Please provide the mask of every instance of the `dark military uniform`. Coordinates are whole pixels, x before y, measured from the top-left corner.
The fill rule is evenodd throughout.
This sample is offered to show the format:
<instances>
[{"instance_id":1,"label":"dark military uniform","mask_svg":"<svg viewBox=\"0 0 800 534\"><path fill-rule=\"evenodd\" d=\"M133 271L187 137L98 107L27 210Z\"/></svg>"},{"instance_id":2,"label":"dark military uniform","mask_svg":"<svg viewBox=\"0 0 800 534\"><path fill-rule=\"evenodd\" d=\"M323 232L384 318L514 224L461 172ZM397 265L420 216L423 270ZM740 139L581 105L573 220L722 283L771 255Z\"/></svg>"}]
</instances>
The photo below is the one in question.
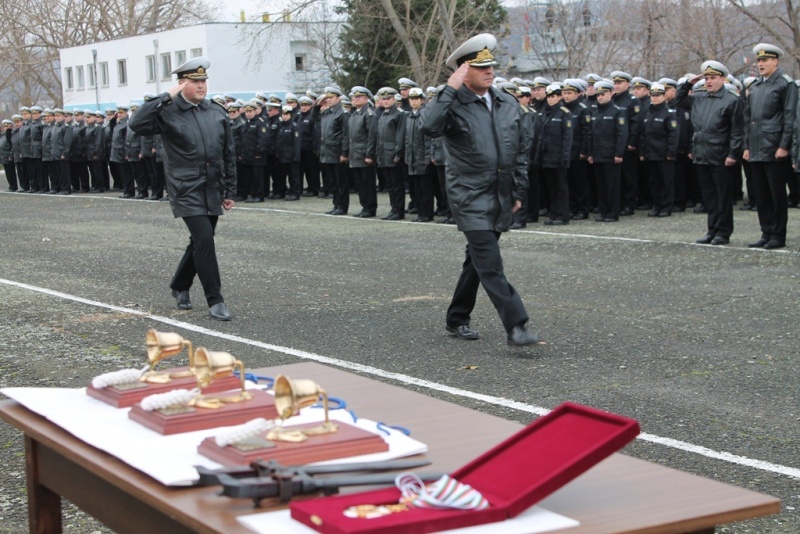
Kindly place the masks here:
<instances>
[{"instance_id":1,"label":"dark military uniform","mask_svg":"<svg viewBox=\"0 0 800 534\"><path fill-rule=\"evenodd\" d=\"M620 215L632 215L637 205L638 185L638 168L639 160L637 144L641 125L641 104L638 98L628 92L612 96L614 104L625 111L628 130L627 147L622 165L622 181L621 185L622 205Z\"/></svg>"},{"instance_id":2,"label":"dark military uniform","mask_svg":"<svg viewBox=\"0 0 800 534\"><path fill-rule=\"evenodd\" d=\"M238 132L241 151L236 153L243 175L238 176L237 190L239 195L245 198L245 202L263 202L265 195L265 173L267 162L267 149L269 138L268 126L261 115L255 115L252 119L246 120ZM234 130L233 136L237 135Z\"/></svg>"},{"instance_id":3,"label":"dark military uniform","mask_svg":"<svg viewBox=\"0 0 800 534\"><path fill-rule=\"evenodd\" d=\"M54 132L54 121L48 124L45 124L42 130L41 149L41 158L43 170L43 191L54 193L58 191L59 186L57 173L54 168L54 161L52 153L52 136Z\"/></svg>"},{"instance_id":4,"label":"dark military uniform","mask_svg":"<svg viewBox=\"0 0 800 534\"><path fill-rule=\"evenodd\" d=\"M118 119L114 129L110 157L110 161L116 163L119 175L121 176L123 198L133 198L135 191L132 174L125 156L125 142L128 131L128 125L129 117Z\"/></svg>"},{"instance_id":5,"label":"dark military uniform","mask_svg":"<svg viewBox=\"0 0 800 534\"><path fill-rule=\"evenodd\" d=\"M409 177L418 196L417 208L418 212L417 222L428 222L433 220L434 212L433 208L434 202L434 181L436 180L434 166L431 161L432 157L431 139L422 132L421 109L416 111L412 110L405 114L405 141L404 158L408 169Z\"/></svg>"},{"instance_id":6,"label":"dark military uniform","mask_svg":"<svg viewBox=\"0 0 800 534\"><path fill-rule=\"evenodd\" d=\"M52 138L52 145L51 149L54 160L58 165L58 173L59 183L57 188L61 194L66 195L71 193L71 177L69 161L69 149L71 145L73 132L72 127L64 122L56 122L55 129Z\"/></svg>"},{"instance_id":7,"label":"dark military uniform","mask_svg":"<svg viewBox=\"0 0 800 534\"><path fill-rule=\"evenodd\" d=\"M543 113L542 123L534 162L542 168L542 174L548 189L550 201L549 218L546 224L568 224L570 220L569 197L567 170L569 168L572 145L573 129L572 116L569 109L559 103L553 106L548 106Z\"/></svg>"},{"instance_id":8,"label":"dark military uniform","mask_svg":"<svg viewBox=\"0 0 800 534\"><path fill-rule=\"evenodd\" d=\"M102 122L96 122L86 128L85 141L87 156L91 173L91 191L104 192L105 188L103 166L104 168L105 132Z\"/></svg>"},{"instance_id":9,"label":"dark military uniform","mask_svg":"<svg viewBox=\"0 0 800 534\"><path fill-rule=\"evenodd\" d=\"M750 85L745 107L744 142L744 150L749 152L749 159L757 201L762 246L774 242L769 248L778 248L785 245L788 216L787 181L792 170L790 158L775 159L776 149L790 150L798 98L798 90L792 79L779 68L767 79L759 78Z\"/></svg>"},{"instance_id":10,"label":"dark military uniform","mask_svg":"<svg viewBox=\"0 0 800 534\"><path fill-rule=\"evenodd\" d=\"M72 124L72 141L70 145L69 152L70 169L72 186L73 190L84 193L89 191L89 178L87 161L85 143L86 126L84 120L77 121L77 117Z\"/></svg>"},{"instance_id":11,"label":"dark military uniform","mask_svg":"<svg viewBox=\"0 0 800 534\"><path fill-rule=\"evenodd\" d=\"M390 108L384 108L377 121L376 146L376 157L378 170L382 169L386 182L386 189L388 190L391 210L387 217L394 219L403 219L405 212L405 189L403 167L404 162L406 114L395 105ZM393 213L397 217L390 217Z\"/></svg>"},{"instance_id":12,"label":"dark military uniform","mask_svg":"<svg viewBox=\"0 0 800 534\"><path fill-rule=\"evenodd\" d=\"M3 166L9 186L8 191L11 192L17 191L18 187L15 164L14 166L13 135L13 128L7 128L0 135L0 162Z\"/></svg>"},{"instance_id":13,"label":"dark military uniform","mask_svg":"<svg viewBox=\"0 0 800 534\"><path fill-rule=\"evenodd\" d=\"M354 175L362 211L355 216L375 217L377 209L377 195L374 163L376 156L377 128L375 112L368 103L360 109L351 111L347 126L347 133L343 142L343 151L347 154L349 166ZM367 163L365 159L370 159L373 163Z\"/></svg>"},{"instance_id":14,"label":"dark military uniform","mask_svg":"<svg viewBox=\"0 0 800 534\"><path fill-rule=\"evenodd\" d=\"M300 134L301 146L301 159L300 163L301 171L301 176L305 176L306 186L306 191L303 196L313 197L318 196L320 189L320 176L319 157L314 145L314 138L317 120L311 108L305 112L298 110L295 120Z\"/></svg>"},{"instance_id":15,"label":"dark military uniform","mask_svg":"<svg viewBox=\"0 0 800 534\"><path fill-rule=\"evenodd\" d=\"M349 114L345 113L341 102L320 112L319 107L315 106L313 112L319 114L320 132L320 142L319 155L323 178L323 184L328 184L329 191L333 196L331 213L346 214L349 208L349 185L347 167L347 163L341 161L341 157L346 155L343 149L343 144Z\"/></svg>"},{"instance_id":16,"label":"dark military uniform","mask_svg":"<svg viewBox=\"0 0 800 534\"><path fill-rule=\"evenodd\" d=\"M563 104L569 111L572 118L573 130L573 140L571 145L570 162L568 173L569 195L570 210L574 219L586 219L591 209L589 180L590 170L586 158L590 144L592 127L591 122L592 113L588 105L581 99L577 99L572 102Z\"/></svg>"},{"instance_id":17,"label":"dark military uniform","mask_svg":"<svg viewBox=\"0 0 800 534\"><path fill-rule=\"evenodd\" d=\"M674 202L674 163L676 156L679 131L676 112L668 107L665 101L657 105L651 103L643 115L642 125L639 144L639 150L649 181L649 189L652 196L652 211L647 215L664 217L671 215Z\"/></svg>"},{"instance_id":18,"label":"dark military uniform","mask_svg":"<svg viewBox=\"0 0 800 534\"><path fill-rule=\"evenodd\" d=\"M595 220L609 222L618 220L620 213L620 188L622 163L615 163L615 158L624 158L627 150L628 127L626 110L619 108L613 100L605 104L598 103L592 117L592 131L589 152L597 185L598 203L600 216Z\"/></svg>"},{"instance_id":19,"label":"dark military uniform","mask_svg":"<svg viewBox=\"0 0 800 534\"><path fill-rule=\"evenodd\" d=\"M299 129L296 123L291 119L280 121L276 141L276 156L278 163L279 175L283 177L281 180L288 180L289 186L285 200L289 201L298 200L302 194L303 184L303 179L300 168L302 142Z\"/></svg>"}]
</instances>

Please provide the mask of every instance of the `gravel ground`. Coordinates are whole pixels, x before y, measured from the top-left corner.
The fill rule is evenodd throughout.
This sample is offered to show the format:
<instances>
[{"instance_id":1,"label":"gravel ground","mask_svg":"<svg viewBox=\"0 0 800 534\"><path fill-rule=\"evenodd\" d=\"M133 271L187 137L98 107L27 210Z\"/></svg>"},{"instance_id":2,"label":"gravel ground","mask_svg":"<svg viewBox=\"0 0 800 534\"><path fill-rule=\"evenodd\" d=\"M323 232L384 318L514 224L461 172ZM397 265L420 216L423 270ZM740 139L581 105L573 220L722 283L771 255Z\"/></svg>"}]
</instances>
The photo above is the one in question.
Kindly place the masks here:
<instances>
[{"instance_id":1,"label":"gravel ground","mask_svg":"<svg viewBox=\"0 0 800 534\"><path fill-rule=\"evenodd\" d=\"M677 214L669 219L649 219L641 212L614 225L582 221L554 231L539 224L505 235L501 242L507 274L524 299L534 328L549 344L529 349L508 349L500 321L487 298L481 293L472 323L483 335L478 342L459 342L443 332L444 313L463 257L464 238L450 226L322 216L330 202L318 199L241 205L220 220L217 243L226 300L236 319L228 324L209 320L199 284L191 291L195 310L178 312L166 286L188 237L181 221L173 220L166 203L121 200L104 195L47 196L0 193L0 265L3 279L195 324L246 338L368 365L468 390L550 408L568 399L637 418L644 432L797 469L800 456L800 371L796 324L800 308L800 211L790 211L789 248L775 252L746 249L745 243L759 236L756 213L735 211L736 229L729 247L691 245L705 230L704 214ZM165 326L151 319L0 283L0 386L80 387L101 372L139 365L144 359L144 331ZM781 514L718 527L720 533L800 533L800 486L795 478L638 440L624 451L630 455L782 498ZM23 446L20 433L5 423L0 425L0 532L27 531ZM184 333L196 345L232 352L250 368L299 361L295 357L205 335ZM527 413L420 388L421 392L523 423L531 419ZM67 502L63 511L66 533L110 532ZM388 198L381 194L379 215L387 211Z\"/></svg>"}]
</instances>

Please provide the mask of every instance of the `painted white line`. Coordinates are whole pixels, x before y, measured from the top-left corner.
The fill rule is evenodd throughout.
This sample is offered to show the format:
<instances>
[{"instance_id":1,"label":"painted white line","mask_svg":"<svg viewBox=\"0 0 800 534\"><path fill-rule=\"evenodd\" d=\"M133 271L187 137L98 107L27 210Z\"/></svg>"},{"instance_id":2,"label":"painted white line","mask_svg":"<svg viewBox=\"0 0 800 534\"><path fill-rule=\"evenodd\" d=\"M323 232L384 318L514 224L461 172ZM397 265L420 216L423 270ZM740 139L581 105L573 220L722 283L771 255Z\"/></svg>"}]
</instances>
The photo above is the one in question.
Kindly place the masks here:
<instances>
[{"instance_id":1,"label":"painted white line","mask_svg":"<svg viewBox=\"0 0 800 534\"><path fill-rule=\"evenodd\" d=\"M286 354L302 359L330 365L432 390L541 416L550 413L549 409L504 398L465 390L399 373L390 372L370 366L355 363L283 346L274 345L210 329L193 324L128 308L108 304L40 287L0 278L0 283L75 302L141 317L172 326L214 337ZM690 443L646 433L641 433L637 439L738 465L800 479L800 469L741 456L723 451L717 451Z\"/></svg>"}]
</instances>

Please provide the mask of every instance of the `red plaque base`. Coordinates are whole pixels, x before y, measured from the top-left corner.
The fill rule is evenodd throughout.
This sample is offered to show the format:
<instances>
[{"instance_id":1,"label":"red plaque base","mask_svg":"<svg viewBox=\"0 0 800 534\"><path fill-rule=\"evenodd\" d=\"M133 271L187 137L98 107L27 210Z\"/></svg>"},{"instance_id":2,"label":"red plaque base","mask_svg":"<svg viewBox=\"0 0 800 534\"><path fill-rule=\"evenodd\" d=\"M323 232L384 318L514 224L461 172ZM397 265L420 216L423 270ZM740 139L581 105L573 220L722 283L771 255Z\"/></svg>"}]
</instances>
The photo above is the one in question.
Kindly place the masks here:
<instances>
[{"instance_id":1,"label":"red plaque base","mask_svg":"<svg viewBox=\"0 0 800 534\"><path fill-rule=\"evenodd\" d=\"M388 444L378 435L349 424L336 421L339 429L334 433L309 436L306 441L297 443L276 441L273 447L245 451L233 446L219 447L213 437L206 438L198 447L199 453L225 466L247 465L256 460L275 460L285 465L302 464L388 451ZM317 426L318 422L287 427L287 429L302 429Z\"/></svg>"},{"instance_id":2,"label":"red plaque base","mask_svg":"<svg viewBox=\"0 0 800 534\"><path fill-rule=\"evenodd\" d=\"M140 387L133 389L119 389L115 387L95 388L90 384L86 389L87 395L118 408L126 408L131 406L150 395L166 392L177 389L192 389L196 387L196 378L192 376L180 378L173 378L170 382L163 384L141 382L146 387ZM241 381L238 377L231 375L216 380L207 387L202 389L203 394L210 394L240 388ZM188 366L157 371L161 373L177 374L189 371Z\"/></svg>"},{"instance_id":3,"label":"red plaque base","mask_svg":"<svg viewBox=\"0 0 800 534\"><path fill-rule=\"evenodd\" d=\"M371 519L352 518L344 515L344 511L352 506L367 504L381 505L398 503L401 495L397 488L383 489L353 494L290 502L291 517L317 531L335 534L355 533L366 534L422 534L502 521L516 516L569 482L633 440L639 431L638 423L634 420L572 403L564 403L549 414L536 420L522 430L453 473L451 477L480 491L490 504L488 509L468 511L416 508Z\"/></svg>"},{"instance_id":4,"label":"red plaque base","mask_svg":"<svg viewBox=\"0 0 800 534\"><path fill-rule=\"evenodd\" d=\"M274 397L261 390L247 390L253 394L253 398L245 401L227 404L220 408L216 409L193 407L191 412L166 415L158 411L144 411L139 403L133 405L128 415L133 420L163 435L169 435L219 427L243 424L255 418L273 419L278 417L274 404ZM237 394L240 390L219 393L220 396L232 396Z\"/></svg>"}]
</instances>

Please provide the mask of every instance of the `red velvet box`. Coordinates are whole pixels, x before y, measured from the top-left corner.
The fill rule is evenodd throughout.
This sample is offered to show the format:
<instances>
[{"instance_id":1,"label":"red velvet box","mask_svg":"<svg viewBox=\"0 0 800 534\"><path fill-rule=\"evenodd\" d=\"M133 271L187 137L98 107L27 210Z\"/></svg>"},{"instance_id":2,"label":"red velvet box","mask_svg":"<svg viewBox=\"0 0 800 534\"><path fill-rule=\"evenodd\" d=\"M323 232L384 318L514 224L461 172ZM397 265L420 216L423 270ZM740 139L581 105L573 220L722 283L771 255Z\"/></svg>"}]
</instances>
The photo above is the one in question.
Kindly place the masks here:
<instances>
[{"instance_id":1,"label":"red velvet box","mask_svg":"<svg viewBox=\"0 0 800 534\"><path fill-rule=\"evenodd\" d=\"M292 518L320 532L337 534L350 533L420 534L501 521L518 515L632 441L639 432L638 423L634 420L572 403L564 403L547 415L536 420L522 430L453 473L452 477L479 490L491 505L486 509L479 511L439 510L417 508L372 519L346 517L343 513L348 507L365 504L397 504L400 498L399 489L391 488L346 495L292 502L290 506Z\"/></svg>"}]
</instances>

